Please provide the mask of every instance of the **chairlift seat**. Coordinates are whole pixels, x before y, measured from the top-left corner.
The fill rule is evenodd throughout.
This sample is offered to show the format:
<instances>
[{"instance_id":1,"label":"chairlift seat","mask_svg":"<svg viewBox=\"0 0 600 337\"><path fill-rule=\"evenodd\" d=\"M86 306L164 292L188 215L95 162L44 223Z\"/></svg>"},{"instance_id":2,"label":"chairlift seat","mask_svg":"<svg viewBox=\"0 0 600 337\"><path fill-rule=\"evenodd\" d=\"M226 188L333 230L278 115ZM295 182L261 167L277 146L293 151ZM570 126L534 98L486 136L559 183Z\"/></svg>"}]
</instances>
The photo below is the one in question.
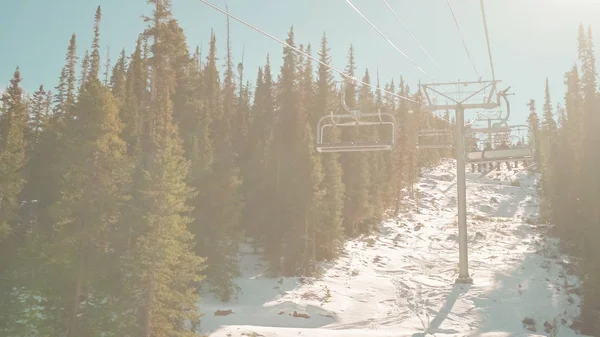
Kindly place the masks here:
<instances>
[{"instance_id":1,"label":"chairlift seat","mask_svg":"<svg viewBox=\"0 0 600 337\"><path fill-rule=\"evenodd\" d=\"M510 160L510 161L519 160L529 160L533 158L534 154L534 150L528 146L523 147L519 147L504 149L497 149L482 151L472 151L467 153L466 160L470 163L486 163Z\"/></svg>"},{"instance_id":2,"label":"chairlift seat","mask_svg":"<svg viewBox=\"0 0 600 337\"><path fill-rule=\"evenodd\" d=\"M321 153L338 152L353 152L376 151L388 151L393 150L394 146L393 142L338 142L340 143L335 143L317 144L316 150Z\"/></svg>"},{"instance_id":3,"label":"chairlift seat","mask_svg":"<svg viewBox=\"0 0 600 337\"><path fill-rule=\"evenodd\" d=\"M489 128L487 127L476 128L472 128L467 132L470 134L478 133L485 134L511 133L512 129L510 126L493 126Z\"/></svg>"},{"instance_id":4,"label":"chairlift seat","mask_svg":"<svg viewBox=\"0 0 600 337\"><path fill-rule=\"evenodd\" d=\"M371 151L387 151L391 150L395 147L396 141L395 128L396 130L395 117L389 113L376 112L378 113L361 113L359 118L356 114L332 114L329 116L323 116L319 121L317 126L316 149L319 153L332 152L348 152ZM326 142L324 137L327 129L334 127L344 128L361 126L364 127L375 127L378 125L390 128L389 139L374 141L350 141Z\"/></svg>"},{"instance_id":5,"label":"chairlift seat","mask_svg":"<svg viewBox=\"0 0 600 337\"><path fill-rule=\"evenodd\" d=\"M417 135L417 143L416 147L422 149L445 149L454 147L453 132L449 130L439 130L434 129L430 130L424 130L420 131Z\"/></svg>"}]
</instances>

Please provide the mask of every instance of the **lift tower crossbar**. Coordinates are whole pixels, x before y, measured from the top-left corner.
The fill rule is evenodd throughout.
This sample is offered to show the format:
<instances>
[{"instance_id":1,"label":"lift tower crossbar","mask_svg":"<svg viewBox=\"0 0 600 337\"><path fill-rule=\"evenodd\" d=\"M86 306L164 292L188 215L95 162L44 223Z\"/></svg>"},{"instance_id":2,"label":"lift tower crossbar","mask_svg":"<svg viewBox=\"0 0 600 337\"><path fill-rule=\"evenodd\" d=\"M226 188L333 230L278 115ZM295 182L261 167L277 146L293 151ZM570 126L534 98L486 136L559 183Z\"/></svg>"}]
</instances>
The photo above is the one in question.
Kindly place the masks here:
<instances>
[{"instance_id":1,"label":"lift tower crossbar","mask_svg":"<svg viewBox=\"0 0 600 337\"><path fill-rule=\"evenodd\" d=\"M465 121L464 114L466 109L494 109L500 106L496 86L499 81L459 82L422 84L422 88L425 98L425 108L431 112L442 110L455 110L455 146L457 186L459 253L459 275L455 283L469 284L473 282L468 269L468 254L466 196L466 174L465 165L466 161L465 140Z\"/></svg>"}]
</instances>

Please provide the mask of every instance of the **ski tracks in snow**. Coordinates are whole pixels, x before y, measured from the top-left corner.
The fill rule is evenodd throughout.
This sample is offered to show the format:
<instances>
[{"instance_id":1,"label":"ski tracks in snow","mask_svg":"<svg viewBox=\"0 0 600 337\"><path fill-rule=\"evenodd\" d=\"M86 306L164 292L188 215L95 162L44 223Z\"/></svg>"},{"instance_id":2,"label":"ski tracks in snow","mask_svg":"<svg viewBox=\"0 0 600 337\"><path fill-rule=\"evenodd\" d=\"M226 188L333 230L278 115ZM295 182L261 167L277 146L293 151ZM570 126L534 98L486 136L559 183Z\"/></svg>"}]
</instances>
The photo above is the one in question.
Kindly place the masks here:
<instances>
[{"instance_id":1,"label":"ski tracks in snow","mask_svg":"<svg viewBox=\"0 0 600 337\"><path fill-rule=\"evenodd\" d=\"M421 332L411 336L424 336L428 334L446 335L505 331L519 335L527 332L520 321L527 317L537 318L542 330L545 322L558 316L557 312L566 312L567 300L576 308L578 300L570 293L546 289L550 280L556 284L568 283L569 290L577 286L577 280L570 276L559 280L560 266L553 267L539 253L543 239L528 223L535 222L539 207L535 188L536 178L523 171L515 175L511 172L496 172L480 178L478 173L467 173L467 200L469 269L474 285L454 284L458 271L458 229L456 223L456 184L455 165L453 161L445 161L438 167L426 170L416 187L416 198L404 197L404 210L400 216L383 222L380 227L380 233L347 242L342 256L329 264L322 277L288 290L276 299L276 303L293 303L295 308L317 308L326 313L332 313L329 323L311 323L312 318L302 324L312 329L310 336L326 336L334 330L365 331L364 335L385 335L390 332L408 331ZM264 326L282 326L280 315L271 322L255 323ZM569 308L564 321L572 322L578 311ZM549 296L554 296L553 303L548 302ZM560 336L575 336L569 332Z\"/></svg>"}]
</instances>

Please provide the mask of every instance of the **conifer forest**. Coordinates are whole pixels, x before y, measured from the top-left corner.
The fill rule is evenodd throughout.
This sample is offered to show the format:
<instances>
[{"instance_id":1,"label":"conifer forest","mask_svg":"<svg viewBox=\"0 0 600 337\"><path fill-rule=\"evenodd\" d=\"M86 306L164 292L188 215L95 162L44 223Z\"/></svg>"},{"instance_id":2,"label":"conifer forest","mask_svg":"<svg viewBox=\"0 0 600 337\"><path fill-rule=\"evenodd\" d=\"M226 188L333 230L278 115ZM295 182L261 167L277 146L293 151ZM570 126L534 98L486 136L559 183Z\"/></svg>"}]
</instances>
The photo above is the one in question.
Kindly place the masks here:
<instances>
[{"instance_id":1,"label":"conifer forest","mask_svg":"<svg viewBox=\"0 0 600 337\"><path fill-rule=\"evenodd\" d=\"M84 55L77 55L78 35L65 36L65 61L54 88L40 86L36 93L24 94L18 65L0 100L0 336L141 336L146 337L195 336L204 316L201 294L212 293L226 303L243 291L235 281L240 274L238 255L240 243L249 243L264 256L270 277L315 277L321 272L320 264L340 257L347 240L376 231L383 220L403 212L401 201L406 193L412 196L422 168L438 165L441 158L453 157L453 149L422 151L415 146L417 131L430 123L431 113L420 107L424 94L417 84L408 85L398 73L380 77L370 69L357 69L353 45L348 46L345 73L362 81L417 101L415 105L346 79L343 87L331 69L284 46L280 55L265 55L264 65L254 70L233 61L229 38L206 31L210 49L204 52L189 44L167 0L148 0L147 29L139 34L134 51L124 51L113 63L101 56L101 6L90 23L95 38ZM528 141L536 144L535 172L542 174L538 187L542 197L540 222L551 225L553 235L561 239L561 248L577 259L577 274L582 278L581 333L600 335L600 176L597 169L600 158L600 99L592 32L582 25L579 30L577 58L564 75L566 93L550 92L546 79L546 97L530 100L528 121L531 131ZM349 107L391 112L397 120L395 151L317 153L315 146L317 120L333 112L343 112L342 96ZM329 65L330 53L326 32L315 44L296 40L291 26L285 42ZM389 131L377 129L368 134L346 129L328 135L332 140L375 139ZM270 59L283 58L281 69L272 69Z\"/></svg>"}]
</instances>

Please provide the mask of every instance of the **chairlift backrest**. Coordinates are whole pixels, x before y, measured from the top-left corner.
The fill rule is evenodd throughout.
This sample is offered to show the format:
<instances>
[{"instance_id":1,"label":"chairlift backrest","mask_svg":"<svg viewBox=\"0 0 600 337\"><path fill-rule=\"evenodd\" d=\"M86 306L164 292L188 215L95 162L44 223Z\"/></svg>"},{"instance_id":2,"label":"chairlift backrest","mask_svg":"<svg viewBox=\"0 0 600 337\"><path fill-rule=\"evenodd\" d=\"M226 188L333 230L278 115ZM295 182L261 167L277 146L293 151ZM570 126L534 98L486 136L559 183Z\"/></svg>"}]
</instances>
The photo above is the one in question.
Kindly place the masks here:
<instances>
[{"instance_id":1,"label":"chairlift backrest","mask_svg":"<svg viewBox=\"0 0 600 337\"><path fill-rule=\"evenodd\" d=\"M324 116L319 120L317 125L316 150L321 153L326 152L354 152L377 151L388 151L394 149L396 142L396 122L395 118L392 114L379 111L375 113L364 113L357 109L352 109L348 107L345 101L345 88L343 87L341 96L342 102L342 106L347 113L339 114L334 114L332 111L329 116ZM366 141L357 139L350 141L326 141L326 133L330 128L335 127L345 128L361 126L361 132L365 126L370 127L384 126L390 129L388 133L389 138L385 139L370 140Z\"/></svg>"},{"instance_id":2,"label":"chairlift backrest","mask_svg":"<svg viewBox=\"0 0 600 337\"><path fill-rule=\"evenodd\" d=\"M454 131L451 125L444 125L448 127L441 129L431 127L430 120L431 116L428 114L425 119L426 124L426 128L420 130L417 134L417 138L416 147L420 149L441 149L452 148L454 145Z\"/></svg>"},{"instance_id":3,"label":"chairlift backrest","mask_svg":"<svg viewBox=\"0 0 600 337\"><path fill-rule=\"evenodd\" d=\"M525 144L519 135L514 134L514 132L529 131L528 125L507 125L502 127L492 128L475 128L471 130L470 135L477 141L473 134L481 134L484 138L478 141L485 142L487 146L483 150L471 148L467 148L466 158L468 162L475 163L493 162L507 160L527 160L533 158L535 150L533 144ZM485 137L493 133L494 147Z\"/></svg>"}]
</instances>

